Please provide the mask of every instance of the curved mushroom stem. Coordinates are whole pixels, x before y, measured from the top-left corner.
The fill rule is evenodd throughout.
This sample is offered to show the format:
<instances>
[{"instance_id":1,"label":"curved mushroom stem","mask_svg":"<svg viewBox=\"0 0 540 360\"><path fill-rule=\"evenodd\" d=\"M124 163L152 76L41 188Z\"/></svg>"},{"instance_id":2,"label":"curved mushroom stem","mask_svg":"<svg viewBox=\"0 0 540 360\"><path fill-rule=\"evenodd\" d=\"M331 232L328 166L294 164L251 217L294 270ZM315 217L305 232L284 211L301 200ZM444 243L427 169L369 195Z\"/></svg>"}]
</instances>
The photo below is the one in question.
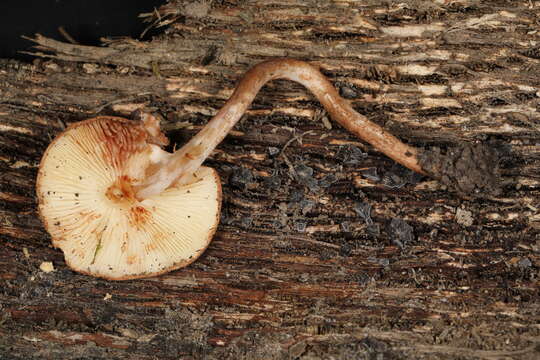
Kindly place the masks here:
<instances>
[{"instance_id":1,"label":"curved mushroom stem","mask_svg":"<svg viewBox=\"0 0 540 360\"><path fill-rule=\"evenodd\" d=\"M397 162L418 173L425 174L418 162L416 149L406 144L387 132L381 127L355 111L347 101L341 97L333 86L319 70L306 62L290 59L276 59L260 63L249 70L242 79L232 95L223 107L208 123L205 127L180 149L170 156L169 160L141 184L136 187L137 198L144 199L161 192L173 184L183 184L193 181L193 174L234 126L250 105L260 89L269 81L277 79L286 79L297 82L309 89L322 104L332 118L347 129Z\"/></svg>"}]
</instances>

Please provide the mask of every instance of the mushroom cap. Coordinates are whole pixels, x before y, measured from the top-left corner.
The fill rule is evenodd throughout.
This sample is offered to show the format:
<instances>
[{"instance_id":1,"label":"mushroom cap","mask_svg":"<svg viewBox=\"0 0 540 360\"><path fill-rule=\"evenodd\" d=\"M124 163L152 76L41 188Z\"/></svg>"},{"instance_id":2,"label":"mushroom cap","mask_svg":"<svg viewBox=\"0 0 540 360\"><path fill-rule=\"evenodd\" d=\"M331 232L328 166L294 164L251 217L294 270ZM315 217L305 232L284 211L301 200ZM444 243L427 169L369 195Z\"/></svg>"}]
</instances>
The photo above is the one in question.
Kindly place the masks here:
<instances>
[{"instance_id":1,"label":"mushroom cap","mask_svg":"<svg viewBox=\"0 0 540 360\"><path fill-rule=\"evenodd\" d=\"M202 166L194 175L195 181L187 185L174 185L159 194L140 201L136 199L133 187L158 167L170 154L155 144L156 138L142 123L115 117L97 117L74 124L56 138L48 147L41 161L37 181L37 194L41 219L52 238L53 245L63 250L67 264L75 271L112 280L123 280L153 276L186 266L198 258L208 246L218 226L221 202L221 185L216 170Z\"/></svg>"}]
</instances>

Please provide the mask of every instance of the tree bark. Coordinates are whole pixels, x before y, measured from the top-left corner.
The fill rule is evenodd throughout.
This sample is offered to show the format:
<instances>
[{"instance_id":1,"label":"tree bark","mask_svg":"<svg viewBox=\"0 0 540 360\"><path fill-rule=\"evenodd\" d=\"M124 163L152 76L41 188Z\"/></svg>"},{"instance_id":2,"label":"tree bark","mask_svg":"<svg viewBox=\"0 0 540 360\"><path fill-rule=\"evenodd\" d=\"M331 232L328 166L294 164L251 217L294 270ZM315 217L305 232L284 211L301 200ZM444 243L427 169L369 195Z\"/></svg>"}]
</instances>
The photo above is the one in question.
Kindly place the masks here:
<instances>
[{"instance_id":1,"label":"tree bark","mask_svg":"<svg viewBox=\"0 0 540 360\"><path fill-rule=\"evenodd\" d=\"M172 1L147 17L166 32L149 43L130 39L110 40L101 48L62 43L39 35L34 38L38 59L32 65L2 60L0 71L0 359L132 358L137 359L221 358L248 359L331 358L428 358L533 359L539 356L540 181L540 49L538 45L540 5L537 1L310 1L253 1ZM220 172L224 194L222 222L208 250L189 267L153 278L115 283L74 273L65 265L61 251L54 249L37 216L34 189L39 160L50 141L69 124L97 115L129 116L137 108L162 114L163 126L172 143L180 145L202 127L231 94L236 82L249 67L265 59L286 56L308 61L320 68L357 110L413 146L446 148L459 143L483 143L499 149L504 189L502 195L465 199L434 180L413 175L327 119L320 105L303 87L287 81L274 81L264 88L242 121L206 162ZM56 271L44 273L39 265L51 260Z\"/></svg>"}]
</instances>

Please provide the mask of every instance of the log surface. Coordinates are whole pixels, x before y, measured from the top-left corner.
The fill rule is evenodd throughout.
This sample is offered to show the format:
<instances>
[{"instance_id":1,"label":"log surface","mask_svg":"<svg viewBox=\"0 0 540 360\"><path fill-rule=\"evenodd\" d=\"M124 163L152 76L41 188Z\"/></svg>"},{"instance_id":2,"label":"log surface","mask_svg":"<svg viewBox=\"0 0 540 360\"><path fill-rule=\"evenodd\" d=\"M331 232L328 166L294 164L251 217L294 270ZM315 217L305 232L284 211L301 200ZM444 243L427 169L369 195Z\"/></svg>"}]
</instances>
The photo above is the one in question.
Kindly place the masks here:
<instances>
[{"instance_id":1,"label":"log surface","mask_svg":"<svg viewBox=\"0 0 540 360\"><path fill-rule=\"evenodd\" d=\"M407 1L171 1L147 18L167 31L147 44L131 39L115 39L98 48L67 44L36 35L36 60L32 65L0 60L0 359L79 359L100 358L164 359L193 358L270 359L319 358L532 359L540 357L540 300L538 283L540 262L540 114L540 5L538 1L471 0ZM66 266L61 251L54 249L37 216L34 189L39 160L50 141L71 123L98 115L128 116L136 109L151 110L164 117L163 128L173 144L182 145L217 112L247 68L263 60L286 56L315 63L357 110L413 146L449 147L459 142L486 143L502 149L501 166L505 185L503 194L489 199L464 199L435 181L409 173L332 122L311 95L298 84L276 80L264 88L242 121L205 163L220 172L224 195L221 223L213 242L203 256L189 267L154 278L113 283L75 273ZM53 262L55 272L40 270L42 262Z\"/></svg>"}]
</instances>

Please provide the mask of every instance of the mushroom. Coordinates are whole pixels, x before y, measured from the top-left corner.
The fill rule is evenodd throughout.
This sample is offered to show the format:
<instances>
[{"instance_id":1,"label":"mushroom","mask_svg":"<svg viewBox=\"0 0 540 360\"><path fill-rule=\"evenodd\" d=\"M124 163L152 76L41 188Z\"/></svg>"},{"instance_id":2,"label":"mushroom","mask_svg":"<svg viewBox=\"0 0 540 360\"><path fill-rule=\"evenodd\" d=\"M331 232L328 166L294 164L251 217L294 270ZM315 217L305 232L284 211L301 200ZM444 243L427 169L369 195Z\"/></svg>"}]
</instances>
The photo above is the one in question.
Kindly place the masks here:
<instances>
[{"instance_id":1,"label":"mushroom","mask_svg":"<svg viewBox=\"0 0 540 360\"><path fill-rule=\"evenodd\" d=\"M139 123L116 117L97 117L74 124L56 138L48 147L42 159L37 180L37 194L41 219L50 235L54 246L62 249L67 263L75 271L112 280L122 280L153 276L186 266L199 257L209 244L218 226L221 202L221 184L216 171L207 167L199 167L193 175L194 181L188 184L170 186L164 191L143 200L135 197L133 184L142 179L172 155L159 147L167 143L153 117L147 116Z\"/></svg>"},{"instance_id":2,"label":"mushroom","mask_svg":"<svg viewBox=\"0 0 540 360\"><path fill-rule=\"evenodd\" d=\"M53 245L62 249L67 263L73 270L95 276L115 280L149 277L183 267L194 261L207 247L218 226L221 200L220 180L215 170L201 165L242 116L260 89L266 82L276 79L288 79L299 83L309 89L323 105L331 117L353 133L401 164L419 173L424 173L418 162L416 149L405 144L354 110L338 93L328 80L313 66L305 62L289 59L277 59L260 63L247 72L228 101L200 132L181 148L172 154L161 149L168 141L160 131L158 121L150 115L144 115L141 121L136 122L116 117L97 117L74 124L56 138L48 147L41 161L37 182L37 192L40 216L52 239Z\"/></svg>"}]
</instances>

